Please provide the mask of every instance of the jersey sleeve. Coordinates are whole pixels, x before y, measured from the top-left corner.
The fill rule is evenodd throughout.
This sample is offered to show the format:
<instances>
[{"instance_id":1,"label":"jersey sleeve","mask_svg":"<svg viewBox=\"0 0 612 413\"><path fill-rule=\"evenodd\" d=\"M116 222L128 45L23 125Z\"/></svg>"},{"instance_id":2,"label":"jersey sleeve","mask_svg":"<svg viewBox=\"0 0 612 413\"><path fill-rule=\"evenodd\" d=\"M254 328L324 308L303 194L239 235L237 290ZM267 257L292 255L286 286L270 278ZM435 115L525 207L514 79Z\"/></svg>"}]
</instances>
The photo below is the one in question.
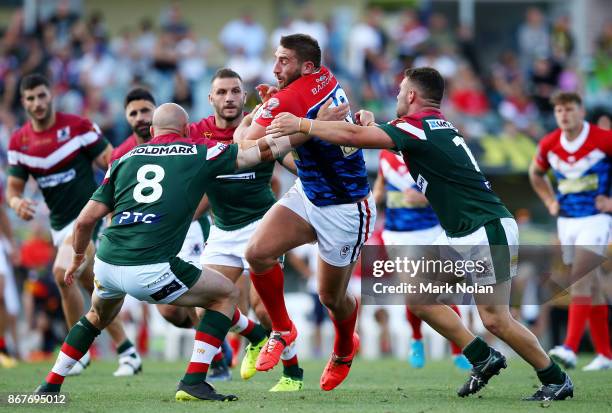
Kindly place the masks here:
<instances>
[{"instance_id":1,"label":"jersey sleeve","mask_svg":"<svg viewBox=\"0 0 612 413\"><path fill-rule=\"evenodd\" d=\"M597 130L599 138L599 145L603 152L610 157L611 155L612 157L612 132L607 130L603 130L598 128Z\"/></svg>"},{"instance_id":2,"label":"jersey sleeve","mask_svg":"<svg viewBox=\"0 0 612 413\"><path fill-rule=\"evenodd\" d=\"M398 122L396 123L389 123L377 126L380 128L391 138L396 147L390 150L394 151L410 151L418 148L421 144L421 139L412 133L408 129L411 125L404 122ZM410 125L406 128L402 128L401 125Z\"/></svg>"},{"instance_id":3,"label":"jersey sleeve","mask_svg":"<svg viewBox=\"0 0 612 413\"><path fill-rule=\"evenodd\" d=\"M207 147L206 154L205 167L202 171L205 179L213 179L218 175L225 175L234 173L236 169L236 162L238 151L238 144L231 144L217 143L213 146Z\"/></svg>"},{"instance_id":4,"label":"jersey sleeve","mask_svg":"<svg viewBox=\"0 0 612 413\"><path fill-rule=\"evenodd\" d=\"M276 115L284 112L288 112L298 116L305 116L299 104L300 99L292 93L281 91L268 100L256 113L254 116L255 122L264 127L266 127L270 125Z\"/></svg>"},{"instance_id":5,"label":"jersey sleeve","mask_svg":"<svg viewBox=\"0 0 612 413\"><path fill-rule=\"evenodd\" d=\"M542 170L547 171L550 167L548 160L548 154L550 150L552 140L550 134L541 140L538 145L536 154L534 160L535 162Z\"/></svg>"},{"instance_id":6,"label":"jersey sleeve","mask_svg":"<svg viewBox=\"0 0 612 413\"><path fill-rule=\"evenodd\" d=\"M115 161L107 171L105 176L101 184L93 194L90 199L96 201L100 202L108 206L110 210L114 210L115 198L115 190L114 183L112 178L114 175L115 171L119 164L119 161Z\"/></svg>"},{"instance_id":7,"label":"jersey sleeve","mask_svg":"<svg viewBox=\"0 0 612 413\"><path fill-rule=\"evenodd\" d=\"M95 159L105 150L109 143L103 136L99 127L94 123L84 118L81 126L83 130L81 137L81 141L83 153L91 160Z\"/></svg>"},{"instance_id":8,"label":"jersey sleeve","mask_svg":"<svg viewBox=\"0 0 612 413\"><path fill-rule=\"evenodd\" d=\"M29 176L29 172L27 167L20 162L20 154L19 150L20 142L20 136L17 131L11 137L9 142L8 155L8 175L16 177L27 181Z\"/></svg>"}]
</instances>

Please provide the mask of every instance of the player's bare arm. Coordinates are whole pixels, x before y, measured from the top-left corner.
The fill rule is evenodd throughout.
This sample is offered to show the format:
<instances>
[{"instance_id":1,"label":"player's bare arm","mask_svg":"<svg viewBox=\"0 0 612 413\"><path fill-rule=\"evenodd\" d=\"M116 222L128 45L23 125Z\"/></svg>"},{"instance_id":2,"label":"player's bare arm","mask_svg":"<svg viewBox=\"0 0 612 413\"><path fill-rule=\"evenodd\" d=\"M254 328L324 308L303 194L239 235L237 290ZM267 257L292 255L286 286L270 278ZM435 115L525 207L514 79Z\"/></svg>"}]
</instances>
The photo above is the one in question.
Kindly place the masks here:
<instances>
[{"instance_id":1,"label":"player's bare arm","mask_svg":"<svg viewBox=\"0 0 612 413\"><path fill-rule=\"evenodd\" d=\"M610 197L603 195L598 195L596 198L596 208L600 211L605 213L612 212L612 197Z\"/></svg>"},{"instance_id":2,"label":"player's bare arm","mask_svg":"<svg viewBox=\"0 0 612 413\"><path fill-rule=\"evenodd\" d=\"M287 112L277 115L272 123L267 129L267 135L275 139L289 134L293 134L299 132L305 133L310 136L314 135L321 139L338 145L365 148L393 149L395 145L391 138L382 130L375 126L359 126L343 121L323 121L300 118Z\"/></svg>"},{"instance_id":3,"label":"player's bare arm","mask_svg":"<svg viewBox=\"0 0 612 413\"><path fill-rule=\"evenodd\" d=\"M95 165L102 170L106 170L109 166L111 159L113 148L110 144L108 144L102 153L99 154L94 161Z\"/></svg>"},{"instance_id":4,"label":"player's bare arm","mask_svg":"<svg viewBox=\"0 0 612 413\"><path fill-rule=\"evenodd\" d=\"M307 141L310 137L304 134L292 134L294 135L281 137L277 140L266 136L255 141L249 140L238 143L239 149L236 162L236 169L244 169L258 164L262 162L269 162L287 155L291 150Z\"/></svg>"},{"instance_id":5,"label":"player's bare arm","mask_svg":"<svg viewBox=\"0 0 612 413\"><path fill-rule=\"evenodd\" d=\"M28 221L34 217L35 213L36 202L30 199L23 197L26 181L20 178L13 176L9 176L7 182L6 197L9 207L14 210L21 219Z\"/></svg>"},{"instance_id":6,"label":"player's bare arm","mask_svg":"<svg viewBox=\"0 0 612 413\"><path fill-rule=\"evenodd\" d=\"M529 168L529 180L534 190L540 198L552 216L558 215L559 211L559 204L556 198L552 187L546 175L547 171L542 168L533 160Z\"/></svg>"},{"instance_id":7,"label":"player's bare arm","mask_svg":"<svg viewBox=\"0 0 612 413\"><path fill-rule=\"evenodd\" d=\"M64 280L69 287L73 283L75 274L85 259L85 253L92 237L93 231L98 221L111 212L110 208L103 203L91 199L85 206L79 215L74 225L72 243L74 252L72 262L64 275Z\"/></svg>"}]
</instances>

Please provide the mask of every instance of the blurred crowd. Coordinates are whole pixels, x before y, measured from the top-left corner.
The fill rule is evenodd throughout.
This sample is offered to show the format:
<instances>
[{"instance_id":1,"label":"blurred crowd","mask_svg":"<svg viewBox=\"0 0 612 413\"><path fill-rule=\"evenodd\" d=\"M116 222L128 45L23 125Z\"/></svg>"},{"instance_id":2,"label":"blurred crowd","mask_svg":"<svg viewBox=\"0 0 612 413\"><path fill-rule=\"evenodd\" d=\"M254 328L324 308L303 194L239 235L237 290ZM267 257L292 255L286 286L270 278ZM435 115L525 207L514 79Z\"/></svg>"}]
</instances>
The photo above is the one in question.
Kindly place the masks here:
<instances>
[{"instance_id":1,"label":"blurred crowd","mask_svg":"<svg viewBox=\"0 0 612 413\"><path fill-rule=\"evenodd\" d=\"M491 133L523 133L535 138L554 126L548 97L557 89L584 92L588 108L609 110L612 92L612 21L599 29L593 56L578 58L569 16L563 14L551 21L539 8L528 8L522 21L516 22L515 49L499 50L498 56L482 56L476 46L473 30L466 26L451 27L446 16L433 11L408 8L392 14L374 6L356 14L334 13L324 21L315 19L314 9L307 4L293 17L285 16L278 27L268 31L248 12L228 21L215 39L199 39L186 21L179 2L170 3L161 13L157 22L145 18L115 34L109 31L102 10L87 14L70 8L70 1L60 0L52 14L38 22L31 34L25 31L23 10L16 10L0 41L0 139L5 147L10 132L25 120L19 103L18 84L21 77L34 72L47 73L53 82L57 109L87 116L97 122L111 142L118 145L128 132L122 118L121 100L126 91L135 84L150 85L159 101L174 101L188 108L194 117L207 115L207 88L210 74L222 64L239 72L250 87L260 82L274 83L271 60L273 51L282 35L297 32L308 33L318 40L324 53L324 62L341 80L355 108L369 108L384 119L393 117L398 82L405 67L431 65L444 74L449 84L445 112L472 139ZM222 49L222 58L211 64L211 50Z\"/></svg>"},{"instance_id":2,"label":"blurred crowd","mask_svg":"<svg viewBox=\"0 0 612 413\"><path fill-rule=\"evenodd\" d=\"M282 35L299 32L309 34L318 40L324 54L324 62L338 77L349 95L353 109L365 108L373 111L382 122L394 117L398 84L406 67L433 66L447 79L447 95L443 110L449 119L472 141L486 136L538 138L555 126L549 97L557 90L578 91L583 95L592 120L609 119L612 111L612 21L598 28L592 56L577 56L575 39L568 14L552 19L537 8L528 8L522 21L516 21L515 48L499 51L497 56L483 56L476 46L475 34L471 27L461 25L453 27L445 15L429 10L408 8L392 14L374 6L354 14L336 13L323 20L315 18L314 9L307 4L293 16L284 16L276 28L264 28L248 11L227 21L215 39L199 38L187 22L179 2L169 3L156 20L145 18L118 32L110 32L103 11L85 12L71 7L68 0L59 0L52 13L38 21L33 31L27 32L23 9L16 9L8 25L0 28L0 175L6 168L6 150L11 133L26 121L20 104L18 86L21 78L32 73L44 73L52 81L56 110L86 116L99 125L107 139L115 146L131 133L124 119L122 103L126 92L135 85L149 86L158 102L174 101L186 108L194 120L210 114L207 96L211 74L220 66L228 66L239 73L250 91L259 83L276 83L272 71L272 55ZM35 226L18 223L18 238L22 239L17 270L28 299L24 304L27 323L41 332L45 352L52 350L53 336L62 337L62 331L54 332L52 318L62 325L58 294L53 282L42 276L53 255L45 230L38 222ZM255 104L255 92L248 97Z\"/></svg>"}]
</instances>

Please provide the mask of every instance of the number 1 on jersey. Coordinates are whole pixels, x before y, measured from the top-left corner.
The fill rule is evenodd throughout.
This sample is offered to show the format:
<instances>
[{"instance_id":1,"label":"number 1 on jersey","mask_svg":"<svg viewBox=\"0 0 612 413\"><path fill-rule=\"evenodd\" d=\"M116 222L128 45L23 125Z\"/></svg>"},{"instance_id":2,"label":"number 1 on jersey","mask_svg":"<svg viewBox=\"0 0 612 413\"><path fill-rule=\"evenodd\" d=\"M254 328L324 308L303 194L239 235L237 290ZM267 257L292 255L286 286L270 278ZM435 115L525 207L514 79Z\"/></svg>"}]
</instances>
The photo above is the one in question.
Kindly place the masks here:
<instances>
[{"instance_id":1,"label":"number 1 on jersey","mask_svg":"<svg viewBox=\"0 0 612 413\"><path fill-rule=\"evenodd\" d=\"M151 203L157 201L162 195L163 189L160 183L163 179L165 175L165 171L161 166L152 164L147 164L140 167L137 172L137 178L138 184L134 187L133 194L133 198L140 203ZM152 188L152 193L144 196L143 191L147 188ZM153 173L154 175L149 179L146 178L147 173Z\"/></svg>"},{"instance_id":2,"label":"number 1 on jersey","mask_svg":"<svg viewBox=\"0 0 612 413\"><path fill-rule=\"evenodd\" d=\"M453 138L453 143L457 146L462 146L465 151L474 167L476 171L481 172L481 171L471 151L465 142L465 140L460 136L455 136L455 138Z\"/></svg>"}]
</instances>

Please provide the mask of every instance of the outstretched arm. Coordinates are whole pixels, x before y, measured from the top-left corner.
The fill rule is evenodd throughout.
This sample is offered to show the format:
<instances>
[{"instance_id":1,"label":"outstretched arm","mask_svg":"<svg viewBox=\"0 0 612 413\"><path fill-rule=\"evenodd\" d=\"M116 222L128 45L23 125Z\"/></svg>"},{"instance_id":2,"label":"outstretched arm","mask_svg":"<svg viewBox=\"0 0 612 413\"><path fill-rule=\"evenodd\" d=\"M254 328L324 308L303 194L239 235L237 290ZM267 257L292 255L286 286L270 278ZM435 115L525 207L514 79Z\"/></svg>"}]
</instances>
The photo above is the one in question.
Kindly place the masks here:
<instances>
[{"instance_id":1,"label":"outstretched arm","mask_svg":"<svg viewBox=\"0 0 612 413\"><path fill-rule=\"evenodd\" d=\"M240 142L236 162L236 169L243 169L248 168L263 162L269 162L283 157L293 149L310 139L310 136L300 133L289 136L284 136L277 139L273 139L268 136L263 137L255 141L249 140Z\"/></svg>"},{"instance_id":2,"label":"outstretched arm","mask_svg":"<svg viewBox=\"0 0 612 413\"><path fill-rule=\"evenodd\" d=\"M73 260L66 272L64 278L67 285L71 285L74 279L75 274L83 262L85 257L85 253L91 239L93 231L98 221L111 212L109 207L104 203L90 199L79 215L75 223L73 231L73 239L72 243L74 252Z\"/></svg>"},{"instance_id":3,"label":"outstretched arm","mask_svg":"<svg viewBox=\"0 0 612 413\"><path fill-rule=\"evenodd\" d=\"M303 118L299 118L287 112L277 115L272 123L266 130L267 136L277 139L283 136L301 132L338 145L362 148L372 148L391 149L395 147L393 140L382 130L376 126L360 126L342 121L320 121Z\"/></svg>"}]
</instances>

